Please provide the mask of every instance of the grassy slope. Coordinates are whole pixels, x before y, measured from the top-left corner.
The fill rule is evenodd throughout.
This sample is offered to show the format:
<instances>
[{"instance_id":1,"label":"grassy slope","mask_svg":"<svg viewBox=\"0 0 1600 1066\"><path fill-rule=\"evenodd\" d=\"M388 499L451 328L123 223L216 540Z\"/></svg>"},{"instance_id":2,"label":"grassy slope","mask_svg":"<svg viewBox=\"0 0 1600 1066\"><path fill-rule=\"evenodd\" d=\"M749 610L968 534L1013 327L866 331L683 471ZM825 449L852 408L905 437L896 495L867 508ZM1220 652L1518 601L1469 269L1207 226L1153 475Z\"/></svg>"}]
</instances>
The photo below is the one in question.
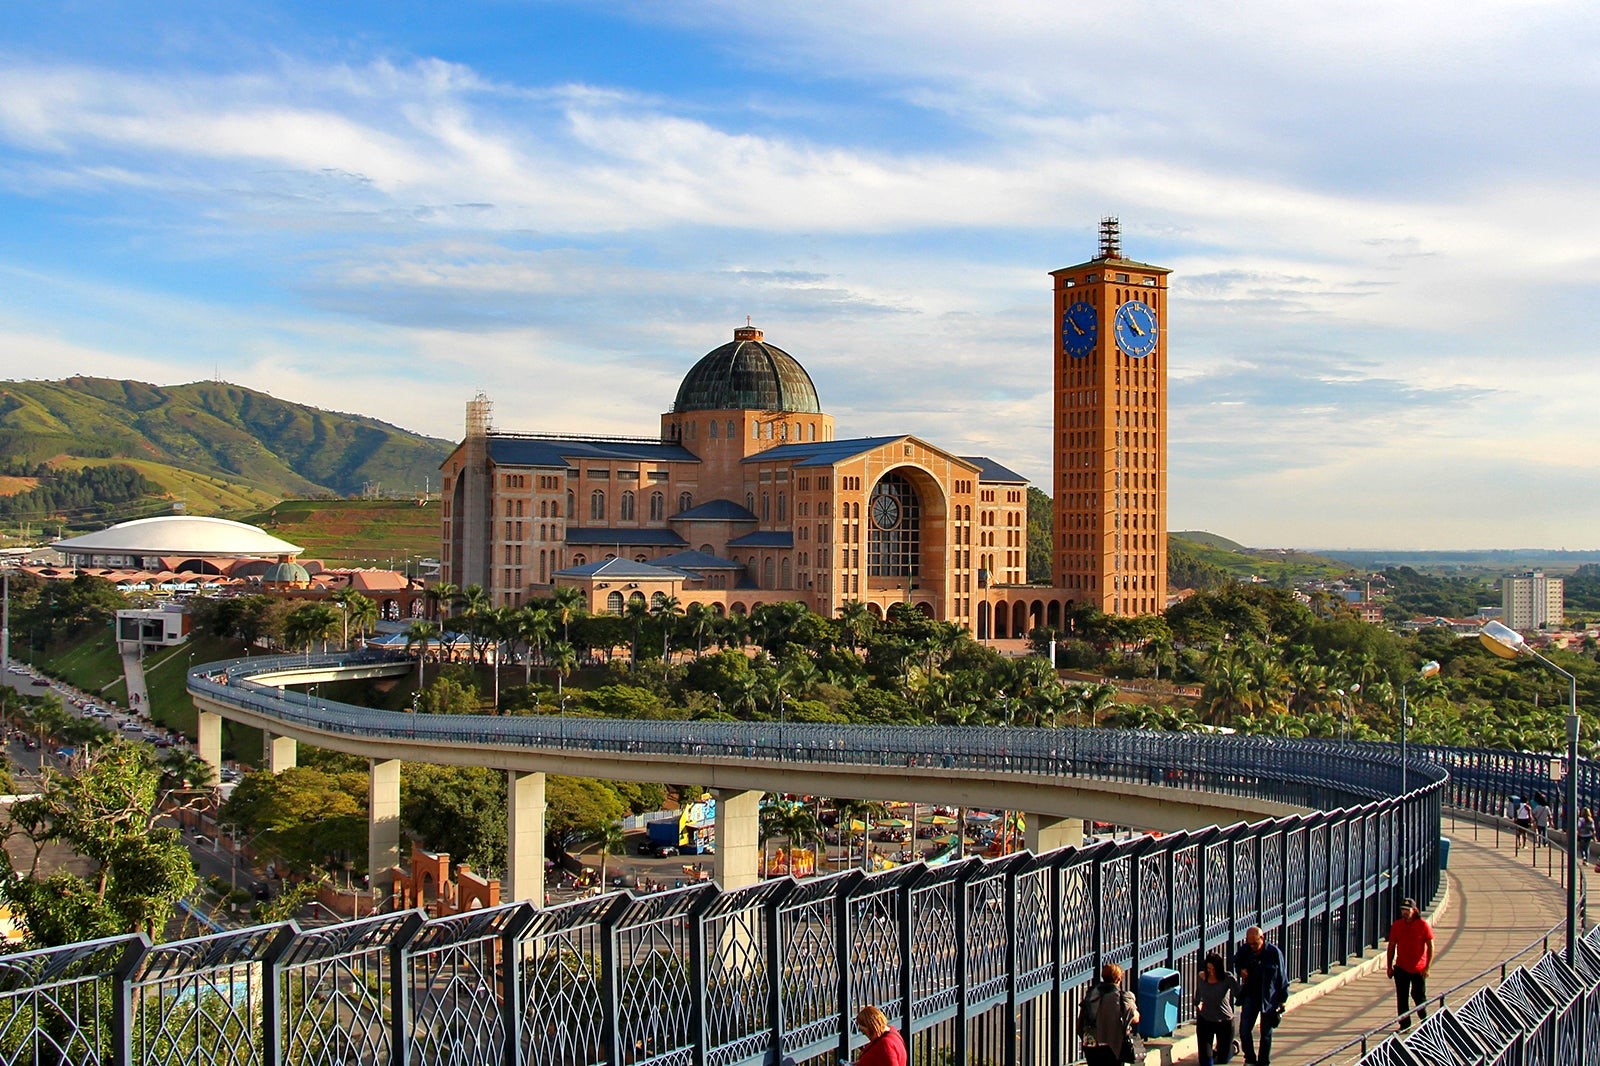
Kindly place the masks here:
<instances>
[{"instance_id":1,"label":"grassy slope","mask_svg":"<svg viewBox=\"0 0 1600 1066\"><path fill-rule=\"evenodd\" d=\"M1334 578L1350 574L1353 569L1349 564L1312 554L1293 551L1269 551L1240 548L1224 538L1208 534L1186 533L1170 534L1170 540L1180 540L1202 561L1218 567L1237 578L1259 577L1271 581L1279 579Z\"/></svg>"},{"instance_id":2,"label":"grassy slope","mask_svg":"<svg viewBox=\"0 0 1600 1066\"><path fill-rule=\"evenodd\" d=\"M262 506L268 500L286 497L355 494L371 483L404 493L435 476L451 442L424 437L371 418L313 409L225 383L205 382L166 387L100 378L75 378L58 381L0 381L0 451L14 458L72 468L94 460L135 462L172 497L186 499L196 514Z\"/></svg>"},{"instance_id":3,"label":"grassy slope","mask_svg":"<svg viewBox=\"0 0 1600 1066\"><path fill-rule=\"evenodd\" d=\"M186 674L190 662L199 663L243 656L243 647L237 643L197 638L186 644L147 655L144 665L152 719L193 739L197 732L197 713L186 691ZM124 708L128 702L121 662L110 627L82 639L55 647L37 660L43 668L76 687ZM224 721L224 755L255 765L260 761L262 746L261 730Z\"/></svg>"},{"instance_id":4,"label":"grassy slope","mask_svg":"<svg viewBox=\"0 0 1600 1066\"><path fill-rule=\"evenodd\" d=\"M240 520L260 527L305 549L305 556L332 565L374 565L401 569L406 560L436 556L440 549L440 505L436 500L420 507L410 500L287 500L261 512L240 516Z\"/></svg>"}]
</instances>

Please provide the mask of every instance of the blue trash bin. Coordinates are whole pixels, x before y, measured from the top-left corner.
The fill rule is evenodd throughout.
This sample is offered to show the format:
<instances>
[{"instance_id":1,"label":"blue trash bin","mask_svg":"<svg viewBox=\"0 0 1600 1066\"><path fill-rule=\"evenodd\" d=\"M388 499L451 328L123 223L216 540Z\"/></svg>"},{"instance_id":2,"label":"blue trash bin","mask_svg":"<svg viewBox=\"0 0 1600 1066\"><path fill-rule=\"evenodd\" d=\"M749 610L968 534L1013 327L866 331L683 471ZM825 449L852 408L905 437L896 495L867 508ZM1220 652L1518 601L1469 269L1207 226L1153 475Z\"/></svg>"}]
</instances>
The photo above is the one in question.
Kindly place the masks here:
<instances>
[{"instance_id":1,"label":"blue trash bin","mask_svg":"<svg viewBox=\"0 0 1600 1066\"><path fill-rule=\"evenodd\" d=\"M1449 838L1442 836L1439 839L1439 867L1441 871L1447 871L1451 845L1451 842Z\"/></svg>"},{"instance_id":2,"label":"blue trash bin","mask_svg":"<svg viewBox=\"0 0 1600 1066\"><path fill-rule=\"evenodd\" d=\"M1181 979L1178 970L1158 967L1147 970L1139 975L1136 996L1140 1019L1138 1030L1144 1037L1163 1037L1172 1035L1178 1020L1181 992Z\"/></svg>"}]
</instances>

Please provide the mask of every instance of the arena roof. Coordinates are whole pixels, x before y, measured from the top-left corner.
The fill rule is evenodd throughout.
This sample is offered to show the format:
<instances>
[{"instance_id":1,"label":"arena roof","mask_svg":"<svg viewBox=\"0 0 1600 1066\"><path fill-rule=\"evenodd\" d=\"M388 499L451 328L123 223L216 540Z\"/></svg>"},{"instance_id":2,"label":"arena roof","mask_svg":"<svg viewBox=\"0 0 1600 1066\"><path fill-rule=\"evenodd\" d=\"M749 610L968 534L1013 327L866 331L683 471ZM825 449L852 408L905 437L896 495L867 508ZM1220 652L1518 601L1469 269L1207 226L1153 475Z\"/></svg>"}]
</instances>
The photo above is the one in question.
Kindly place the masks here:
<instances>
[{"instance_id":1,"label":"arena roof","mask_svg":"<svg viewBox=\"0 0 1600 1066\"><path fill-rule=\"evenodd\" d=\"M304 550L248 524L207 517L180 515L135 520L112 526L106 529L55 542L52 547L61 552L74 555L175 555L261 557L292 556Z\"/></svg>"}]
</instances>

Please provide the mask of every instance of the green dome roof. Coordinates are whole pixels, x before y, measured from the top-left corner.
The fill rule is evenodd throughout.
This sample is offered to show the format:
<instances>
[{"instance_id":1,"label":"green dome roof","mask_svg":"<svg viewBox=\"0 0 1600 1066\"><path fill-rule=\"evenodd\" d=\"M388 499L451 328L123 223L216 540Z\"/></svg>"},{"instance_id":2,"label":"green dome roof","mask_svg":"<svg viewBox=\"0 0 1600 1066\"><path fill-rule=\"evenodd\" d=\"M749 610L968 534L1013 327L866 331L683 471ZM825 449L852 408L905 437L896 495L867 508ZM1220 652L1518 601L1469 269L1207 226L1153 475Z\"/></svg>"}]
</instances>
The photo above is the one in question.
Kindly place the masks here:
<instances>
[{"instance_id":1,"label":"green dome roof","mask_svg":"<svg viewBox=\"0 0 1600 1066\"><path fill-rule=\"evenodd\" d=\"M280 562L272 565L262 575L263 583L284 584L302 584L310 582L310 575L304 566L294 562Z\"/></svg>"},{"instance_id":2,"label":"green dome roof","mask_svg":"<svg viewBox=\"0 0 1600 1066\"><path fill-rule=\"evenodd\" d=\"M762 330L742 326L734 331L734 340L708 353L685 375L673 406L673 412L716 410L761 410L803 413L822 413L814 385L805 369L785 351L764 341Z\"/></svg>"}]
</instances>

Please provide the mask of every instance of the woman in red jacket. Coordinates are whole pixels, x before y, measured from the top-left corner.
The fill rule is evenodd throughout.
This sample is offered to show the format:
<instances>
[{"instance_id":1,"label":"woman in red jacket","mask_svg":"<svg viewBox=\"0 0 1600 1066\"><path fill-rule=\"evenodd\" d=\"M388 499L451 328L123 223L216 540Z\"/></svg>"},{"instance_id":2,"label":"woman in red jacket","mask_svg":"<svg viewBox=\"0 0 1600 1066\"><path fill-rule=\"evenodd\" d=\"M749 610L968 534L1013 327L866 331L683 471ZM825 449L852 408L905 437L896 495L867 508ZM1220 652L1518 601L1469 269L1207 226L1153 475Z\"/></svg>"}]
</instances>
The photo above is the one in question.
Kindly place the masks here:
<instances>
[{"instance_id":1,"label":"woman in red jacket","mask_svg":"<svg viewBox=\"0 0 1600 1066\"><path fill-rule=\"evenodd\" d=\"M890 1026L884 1013L876 1006L869 1005L861 1008L855 1019L856 1028L870 1041L861 1051L857 1060L857 1066L906 1066L907 1054L904 1042L899 1032Z\"/></svg>"}]
</instances>

